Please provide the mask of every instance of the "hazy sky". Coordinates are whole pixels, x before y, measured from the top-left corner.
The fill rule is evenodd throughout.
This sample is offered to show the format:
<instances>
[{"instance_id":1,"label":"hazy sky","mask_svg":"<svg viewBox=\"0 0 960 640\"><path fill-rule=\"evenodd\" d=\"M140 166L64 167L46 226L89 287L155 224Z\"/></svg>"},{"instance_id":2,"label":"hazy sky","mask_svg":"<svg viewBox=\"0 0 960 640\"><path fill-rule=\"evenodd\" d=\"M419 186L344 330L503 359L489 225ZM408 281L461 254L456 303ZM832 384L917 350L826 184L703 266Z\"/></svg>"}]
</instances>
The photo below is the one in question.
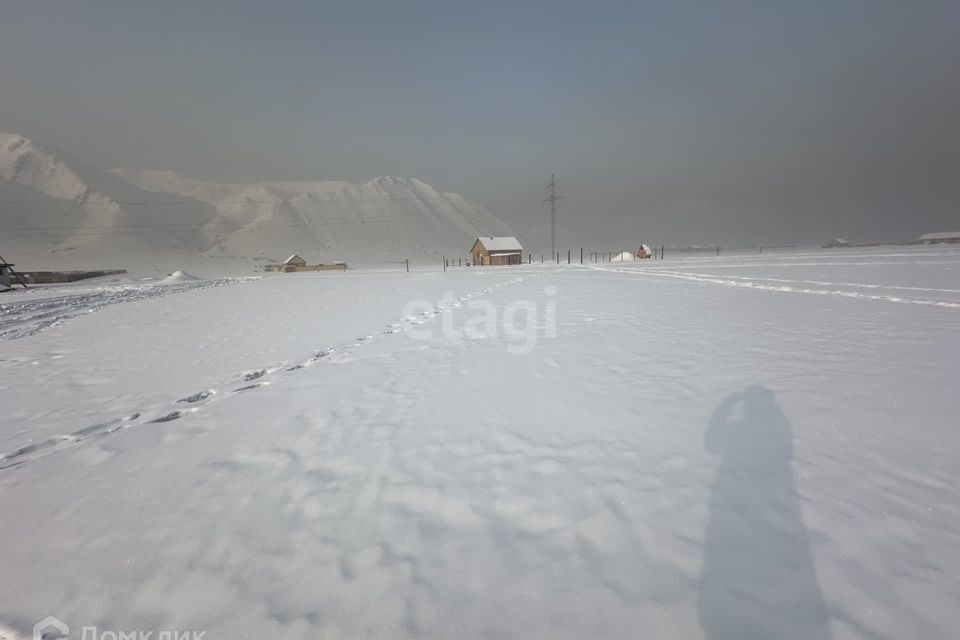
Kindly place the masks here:
<instances>
[{"instance_id":1,"label":"hazy sky","mask_svg":"<svg viewBox=\"0 0 960 640\"><path fill-rule=\"evenodd\" d=\"M863 239L909 237L923 231L960 229L960 1L650 2L331 2L0 0L0 130L19 132L103 166L170 169L195 177L228 181L263 179L366 179L379 175L416 176L442 190L460 192L546 242L547 211L540 206L550 172L556 173L561 192L560 245L611 243L626 237L656 242L820 242L839 235Z\"/></svg>"}]
</instances>

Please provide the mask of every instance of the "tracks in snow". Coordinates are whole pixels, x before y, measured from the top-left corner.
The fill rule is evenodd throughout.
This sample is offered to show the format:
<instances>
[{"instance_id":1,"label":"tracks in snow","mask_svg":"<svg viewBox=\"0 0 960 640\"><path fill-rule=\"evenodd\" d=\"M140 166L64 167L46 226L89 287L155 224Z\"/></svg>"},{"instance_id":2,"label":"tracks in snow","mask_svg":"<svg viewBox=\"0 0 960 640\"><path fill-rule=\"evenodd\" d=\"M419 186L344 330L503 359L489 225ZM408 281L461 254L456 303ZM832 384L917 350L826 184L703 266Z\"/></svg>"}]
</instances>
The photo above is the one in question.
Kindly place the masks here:
<instances>
[{"instance_id":1,"label":"tracks in snow","mask_svg":"<svg viewBox=\"0 0 960 640\"><path fill-rule=\"evenodd\" d=\"M654 269L621 269L590 266L592 270L650 277L670 278L729 287L780 292L830 296L897 303L960 309L960 302L922 298L875 294L837 289L815 289L804 286L798 287L793 284L863 288L872 290L881 289L949 293L960 294L959 290L877 285L845 282L841 283L756 277L726 276Z\"/></svg>"},{"instance_id":2,"label":"tracks in snow","mask_svg":"<svg viewBox=\"0 0 960 640\"><path fill-rule=\"evenodd\" d=\"M0 471L14 468L90 439L104 437L137 426L161 424L174 421L199 411L213 403L228 398L234 394L245 392L269 385L287 375L330 359L340 354L348 354L361 347L386 336L400 333L403 329L430 322L442 313L462 306L474 298L492 293L506 286L524 281L543 273L514 278L453 299L450 303L435 305L432 310L398 319L377 334L361 336L342 344L314 351L310 356L292 364L288 363L248 371L238 375L232 381L198 391L175 401L165 408L152 411L135 412L125 417L116 418L81 428L75 431L24 445L0 456Z\"/></svg>"},{"instance_id":3,"label":"tracks in snow","mask_svg":"<svg viewBox=\"0 0 960 640\"><path fill-rule=\"evenodd\" d=\"M17 339L33 335L62 323L66 320L81 315L98 311L104 307L119 303L136 301L199 289L239 284L260 278L224 278L220 279L195 281L172 284L156 284L106 286L83 292L31 300L31 299L0 304L0 341Z\"/></svg>"}]
</instances>

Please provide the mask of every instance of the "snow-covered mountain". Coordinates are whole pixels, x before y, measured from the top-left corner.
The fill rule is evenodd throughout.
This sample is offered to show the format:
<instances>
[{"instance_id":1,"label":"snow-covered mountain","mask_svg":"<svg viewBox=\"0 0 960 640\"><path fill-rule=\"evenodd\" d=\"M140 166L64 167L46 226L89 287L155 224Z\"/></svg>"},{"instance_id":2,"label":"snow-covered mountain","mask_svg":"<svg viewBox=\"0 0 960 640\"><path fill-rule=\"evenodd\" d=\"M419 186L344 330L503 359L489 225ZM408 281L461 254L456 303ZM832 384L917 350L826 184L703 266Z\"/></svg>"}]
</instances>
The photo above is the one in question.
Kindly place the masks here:
<instances>
[{"instance_id":1,"label":"snow-covered mountain","mask_svg":"<svg viewBox=\"0 0 960 640\"><path fill-rule=\"evenodd\" d=\"M198 230L216 216L216 210L206 203L174 194L160 194L141 189L111 174L69 157L46 149L19 135L0 133L0 233L5 257L31 268L41 268L47 265L75 264L80 267L95 263L109 268L129 263L131 257L152 254L188 255L206 251L210 241Z\"/></svg>"},{"instance_id":2,"label":"snow-covered mountain","mask_svg":"<svg viewBox=\"0 0 960 640\"><path fill-rule=\"evenodd\" d=\"M510 227L491 213L455 193L442 193L418 179L381 177L361 184L338 181L263 182L230 184L203 182L168 171L114 169L107 172L45 148L20 135L0 133L0 224L5 242L0 248L31 268L47 266L126 266L144 260L173 265L183 257L222 257L276 260L295 252L312 261L345 260L355 262L374 262L406 258L419 259L466 253L475 235L511 235Z\"/></svg>"},{"instance_id":3,"label":"snow-covered mountain","mask_svg":"<svg viewBox=\"0 0 960 640\"><path fill-rule=\"evenodd\" d=\"M200 200L214 207L219 215L205 228L212 240L211 252L237 256L284 256L294 251L316 254L325 259L372 259L431 255L454 252L465 253L471 240L478 235L510 234L508 226L478 205L452 193L441 193L418 179L382 177L360 184L338 181L267 182L224 184L201 182L167 171L112 170L112 174L149 191L171 193Z\"/></svg>"}]
</instances>

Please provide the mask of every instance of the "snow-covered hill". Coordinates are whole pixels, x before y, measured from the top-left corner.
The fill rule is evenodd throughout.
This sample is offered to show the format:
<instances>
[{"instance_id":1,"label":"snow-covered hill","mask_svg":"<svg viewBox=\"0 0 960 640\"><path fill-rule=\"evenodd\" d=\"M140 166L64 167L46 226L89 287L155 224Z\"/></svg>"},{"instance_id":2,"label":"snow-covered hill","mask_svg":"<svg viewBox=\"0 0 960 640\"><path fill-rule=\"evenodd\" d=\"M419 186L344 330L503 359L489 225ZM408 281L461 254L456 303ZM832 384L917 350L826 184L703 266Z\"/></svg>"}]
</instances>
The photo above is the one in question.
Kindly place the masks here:
<instances>
[{"instance_id":1,"label":"snow-covered hill","mask_svg":"<svg viewBox=\"0 0 960 640\"><path fill-rule=\"evenodd\" d=\"M509 226L487 211L457 194L440 192L418 179L381 177L362 184L338 181L283 181L231 184L207 183L168 171L122 170L105 171L45 148L18 134L0 133L0 227L3 231L5 256L26 268L103 266L129 268L145 261L174 267L191 258L214 257L277 260L295 252L312 261L379 262L403 258L422 259L466 253L474 236L512 234Z\"/></svg>"},{"instance_id":2,"label":"snow-covered hill","mask_svg":"<svg viewBox=\"0 0 960 640\"><path fill-rule=\"evenodd\" d=\"M457 194L440 192L418 179L382 177L360 184L338 181L263 182L232 184L206 183L165 171L112 170L113 174L149 191L172 193L201 200L214 207L219 215L207 228L212 240L211 253L232 256L276 258L294 251L325 259L351 259L372 260L419 256L438 256L444 253L465 252L472 238L490 233L510 234L509 227L477 204L469 202Z\"/></svg>"},{"instance_id":3,"label":"snow-covered hill","mask_svg":"<svg viewBox=\"0 0 960 640\"><path fill-rule=\"evenodd\" d=\"M0 133L0 219L5 257L27 268L42 268L48 266L126 266L134 259L148 255L180 256L198 254L209 248L210 239L203 231L205 225L216 219L217 211L205 202L175 194L146 191L105 171L40 146L20 135Z\"/></svg>"}]
</instances>

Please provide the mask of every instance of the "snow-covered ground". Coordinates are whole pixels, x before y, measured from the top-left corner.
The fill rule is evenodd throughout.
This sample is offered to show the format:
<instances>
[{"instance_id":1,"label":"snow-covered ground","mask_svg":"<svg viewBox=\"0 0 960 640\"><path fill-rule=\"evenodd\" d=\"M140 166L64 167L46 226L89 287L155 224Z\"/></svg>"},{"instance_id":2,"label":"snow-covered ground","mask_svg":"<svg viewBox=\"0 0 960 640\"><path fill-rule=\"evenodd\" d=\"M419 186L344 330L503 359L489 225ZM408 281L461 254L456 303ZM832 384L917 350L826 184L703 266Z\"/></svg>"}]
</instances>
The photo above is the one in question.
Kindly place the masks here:
<instances>
[{"instance_id":1,"label":"snow-covered ground","mask_svg":"<svg viewBox=\"0 0 960 640\"><path fill-rule=\"evenodd\" d=\"M960 249L911 247L839 251L802 251L605 264L311 273L156 284L79 285L0 296L0 394L0 624L28 635L35 621L54 614L75 630L205 630L208 640L223 638L950 638L960 624L960 507L956 475L960 465ZM54 308L57 323L36 320L44 304Z\"/></svg>"},{"instance_id":2,"label":"snow-covered ground","mask_svg":"<svg viewBox=\"0 0 960 640\"><path fill-rule=\"evenodd\" d=\"M165 296L195 289L241 283L256 278L221 278L206 280L198 278L187 272L178 271L157 281L105 283L103 278L81 281L67 285L8 290L0 302L0 340L16 339L35 334L82 314L92 313L108 305L124 302L136 301L157 296Z\"/></svg>"}]
</instances>

